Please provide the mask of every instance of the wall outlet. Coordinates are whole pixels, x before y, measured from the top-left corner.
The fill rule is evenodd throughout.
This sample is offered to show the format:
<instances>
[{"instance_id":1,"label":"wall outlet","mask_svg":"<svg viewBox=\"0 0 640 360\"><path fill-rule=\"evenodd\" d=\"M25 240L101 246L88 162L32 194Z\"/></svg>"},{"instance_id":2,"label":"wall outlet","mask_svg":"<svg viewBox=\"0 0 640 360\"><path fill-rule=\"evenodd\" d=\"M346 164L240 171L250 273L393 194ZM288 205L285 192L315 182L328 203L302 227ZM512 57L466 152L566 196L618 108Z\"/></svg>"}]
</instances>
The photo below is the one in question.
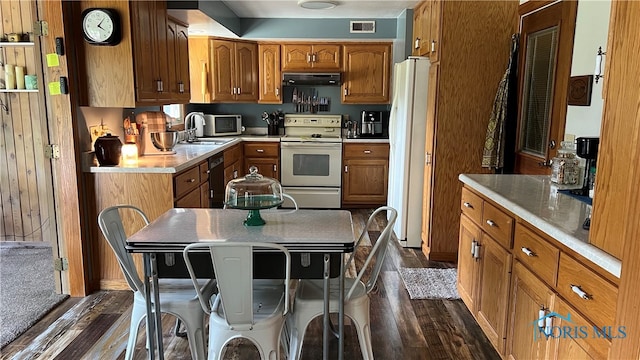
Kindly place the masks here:
<instances>
[{"instance_id":1,"label":"wall outlet","mask_svg":"<svg viewBox=\"0 0 640 360\"><path fill-rule=\"evenodd\" d=\"M565 134L564 137L564 141L567 141L574 142L576 137L574 134Z\"/></svg>"}]
</instances>

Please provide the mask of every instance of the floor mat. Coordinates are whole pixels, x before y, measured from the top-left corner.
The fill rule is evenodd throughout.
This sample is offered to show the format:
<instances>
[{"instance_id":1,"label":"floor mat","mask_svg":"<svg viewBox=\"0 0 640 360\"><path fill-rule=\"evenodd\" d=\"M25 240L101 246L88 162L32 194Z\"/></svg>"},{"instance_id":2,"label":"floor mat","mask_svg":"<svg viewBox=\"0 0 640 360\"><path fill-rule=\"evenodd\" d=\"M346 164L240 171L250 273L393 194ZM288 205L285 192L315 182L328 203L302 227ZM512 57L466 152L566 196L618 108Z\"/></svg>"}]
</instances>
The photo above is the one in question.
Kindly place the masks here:
<instances>
[{"instance_id":1,"label":"floor mat","mask_svg":"<svg viewBox=\"0 0 640 360\"><path fill-rule=\"evenodd\" d=\"M400 268L399 272L411 299L459 299L456 282L457 276L457 269L453 268L442 269L436 268Z\"/></svg>"},{"instance_id":2,"label":"floor mat","mask_svg":"<svg viewBox=\"0 0 640 360\"><path fill-rule=\"evenodd\" d=\"M0 348L9 343L23 333L61 302L69 296L56 294L53 274L52 247L45 243L35 242L31 244L18 246L14 244L0 243Z\"/></svg>"}]
</instances>

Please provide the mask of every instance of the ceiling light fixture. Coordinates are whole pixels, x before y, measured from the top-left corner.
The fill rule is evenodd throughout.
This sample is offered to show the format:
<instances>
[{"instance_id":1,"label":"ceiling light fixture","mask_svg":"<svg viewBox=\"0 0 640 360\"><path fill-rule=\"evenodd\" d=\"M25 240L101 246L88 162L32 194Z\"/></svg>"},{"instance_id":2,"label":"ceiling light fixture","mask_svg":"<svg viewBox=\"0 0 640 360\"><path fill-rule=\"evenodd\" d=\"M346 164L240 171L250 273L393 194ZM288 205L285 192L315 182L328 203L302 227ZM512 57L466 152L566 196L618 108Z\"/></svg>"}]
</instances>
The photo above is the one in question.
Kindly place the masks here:
<instances>
[{"instance_id":1,"label":"ceiling light fixture","mask_svg":"<svg viewBox=\"0 0 640 360\"><path fill-rule=\"evenodd\" d=\"M333 0L299 0L298 3L299 6L306 9L321 10L330 9L336 7L338 4L338 2Z\"/></svg>"}]
</instances>

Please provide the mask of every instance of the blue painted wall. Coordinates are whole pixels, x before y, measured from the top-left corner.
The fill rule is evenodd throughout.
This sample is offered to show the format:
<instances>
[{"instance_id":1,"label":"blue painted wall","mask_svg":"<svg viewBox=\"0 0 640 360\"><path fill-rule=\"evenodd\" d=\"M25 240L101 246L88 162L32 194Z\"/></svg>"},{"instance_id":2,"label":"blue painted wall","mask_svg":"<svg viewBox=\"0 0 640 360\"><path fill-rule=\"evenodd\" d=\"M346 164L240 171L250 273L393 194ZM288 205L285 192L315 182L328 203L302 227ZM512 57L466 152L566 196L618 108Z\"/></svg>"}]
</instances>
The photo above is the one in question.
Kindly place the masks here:
<instances>
[{"instance_id":1,"label":"blue painted wall","mask_svg":"<svg viewBox=\"0 0 640 360\"><path fill-rule=\"evenodd\" d=\"M293 87L283 87L283 94L285 100L283 104L265 104L243 103L198 104L189 104L185 107L188 112L195 111L200 111L211 114L239 114L243 116L243 125L246 127L266 127L266 123L261 120L261 114L265 111L269 113L280 110L286 113L294 113L295 109L294 105L291 101L293 91ZM328 97L331 99L329 111L325 112L320 112L317 114L342 114L344 120L347 117L352 120L356 120L360 118L360 114L362 110L375 111L385 111L385 126L388 118L388 113L391 105L367 104L354 105L346 104L341 104L340 87L334 86L299 86L297 89L306 93L311 93L311 89L315 89L320 97Z\"/></svg>"},{"instance_id":2,"label":"blue painted wall","mask_svg":"<svg viewBox=\"0 0 640 360\"><path fill-rule=\"evenodd\" d=\"M397 23L396 19L356 19L359 20L371 20L375 21L375 33L350 33L350 22L354 19L310 19L272 18L268 19L260 18L242 18L241 21L243 32L242 38L257 39L290 39L294 38L305 39L338 39L361 40L380 39L391 40L397 38Z\"/></svg>"}]
</instances>

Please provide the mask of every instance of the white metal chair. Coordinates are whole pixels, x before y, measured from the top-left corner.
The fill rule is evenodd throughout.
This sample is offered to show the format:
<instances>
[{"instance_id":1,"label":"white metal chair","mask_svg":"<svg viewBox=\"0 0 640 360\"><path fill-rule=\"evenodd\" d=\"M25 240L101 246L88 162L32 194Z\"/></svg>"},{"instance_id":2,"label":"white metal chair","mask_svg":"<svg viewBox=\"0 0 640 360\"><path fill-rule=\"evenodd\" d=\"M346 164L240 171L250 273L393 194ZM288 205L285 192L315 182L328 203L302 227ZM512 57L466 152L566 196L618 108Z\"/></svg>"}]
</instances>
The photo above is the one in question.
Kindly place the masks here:
<instances>
[{"instance_id":1,"label":"white metal chair","mask_svg":"<svg viewBox=\"0 0 640 360\"><path fill-rule=\"evenodd\" d=\"M281 333L289 307L289 289L291 261L289 252L282 246L270 243L211 241L188 245L184 251L184 259L197 291L202 308L209 314L209 359L219 359L226 344L234 338L247 338L255 344L260 354L261 359L280 359L279 348ZM253 253L256 248L267 251L278 251L284 254L284 262L285 280L270 284L264 283L256 284L253 279ZM189 253L210 251L219 292L212 298L203 293L196 280Z\"/></svg>"},{"instance_id":2,"label":"white metal chair","mask_svg":"<svg viewBox=\"0 0 640 360\"><path fill-rule=\"evenodd\" d=\"M361 243L370 226L377 214L383 211L387 211L389 220L378 239L372 247L370 253L358 274L356 278L345 278L344 312L353 322L356 327L363 359L373 359L370 326L370 316L369 312L370 302L368 295L375 285L382 266L397 215L397 211L390 207L384 206L375 210L369 218L356 244L353 252L345 265L345 273L354 259ZM292 312L289 316L287 326L290 333L289 346L289 354L292 359L299 359L305 332L310 322L316 317L322 315L324 310L323 289L323 280L301 280L297 287ZM330 312L337 313L339 308L339 283L332 280L330 296ZM368 281L364 282L361 280L369 266L373 266Z\"/></svg>"},{"instance_id":3,"label":"white metal chair","mask_svg":"<svg viewBox=\"0 0 640 360\"><path fill-rule=\"evenodd\" d=\"M130 205L117 205L102 210L98 216L98 224L104 236L113 250L127 282L134 293L134 303L131 318L129 336L125 356L127 360L133 359L135 344L136 344L139 325L146 316L146 304L144 292L144 285L137 272L132 256L125 248L126 236L119 210L124 209L129 214L134 213L140 216L145 224L149 223L148 217L138 208ZM159 286L160 308L162 312L171 314L177 317L185 326L191 352L194 359L205 359L204 335L205 327L204 315L191 280L187 279L159 279ZM210 296L215 292L215 281L206 282L202 282L202 292Z\"/></svg>"}]
</instances>

